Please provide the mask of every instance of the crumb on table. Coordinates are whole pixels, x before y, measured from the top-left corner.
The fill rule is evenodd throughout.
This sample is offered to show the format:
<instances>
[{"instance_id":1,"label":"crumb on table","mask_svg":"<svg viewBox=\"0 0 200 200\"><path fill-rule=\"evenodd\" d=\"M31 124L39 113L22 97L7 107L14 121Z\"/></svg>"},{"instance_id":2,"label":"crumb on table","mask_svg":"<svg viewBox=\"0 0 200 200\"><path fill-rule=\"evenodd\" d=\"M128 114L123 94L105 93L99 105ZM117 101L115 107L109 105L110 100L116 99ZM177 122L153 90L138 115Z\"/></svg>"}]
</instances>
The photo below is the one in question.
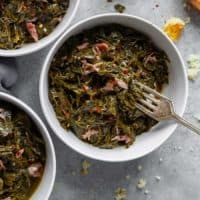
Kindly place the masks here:
<instances>
[{"instance_id":1,"label":"crumb on table","mask_svg":"<svg viewBox=\"0 0 200 200\"><path fill-rule=\"evenodd\" d=\"M83 160L85 161L82 161L82 164L81 175L86 176L84 175L88 175L90 166L90 164L87 160Z\"/></svg>"}]
</instances>

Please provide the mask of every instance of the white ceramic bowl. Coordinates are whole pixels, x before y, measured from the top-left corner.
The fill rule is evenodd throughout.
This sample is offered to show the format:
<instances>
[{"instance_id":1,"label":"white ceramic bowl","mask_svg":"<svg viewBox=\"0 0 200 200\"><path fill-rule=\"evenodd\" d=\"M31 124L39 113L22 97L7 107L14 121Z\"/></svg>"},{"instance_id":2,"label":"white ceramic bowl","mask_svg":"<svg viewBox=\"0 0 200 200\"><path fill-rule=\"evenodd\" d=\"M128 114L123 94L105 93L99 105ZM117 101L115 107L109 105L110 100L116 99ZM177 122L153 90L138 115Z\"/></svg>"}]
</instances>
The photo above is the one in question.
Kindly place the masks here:
<instances>
[{"instance_id":1,"label":"white ceramic bowl","mask_svg":"<svg viewBox=\"0 0 200 200\"><path fill-rule=\"evenodd\" d=\"M182 115L185 109L188 92L188 85L184 63L179 51L169 38L157 27L150 22L141 18L129 15L113 14L102 14L82 21L73 26L58 40L50 51L45 60L40 79L40 84L39 88L40 96L40 100L43 112L49 124L55 133L63 142L76 151L91 158L104 161L117 162L132 160L143 156L151 152L160 146L174 131L177 125L175 123L165 122L160 123L146 133L144 133L136 138L136 143L127 149L123 147L116 148L110 150L98 148L83 142L79 139L71 132L65 130L60 126L48 97L48 72L52 59L57 51L68 38L81 32L86 29L91 28L95 26L112 23L116 23L133 28L149 36L153 40L154 44L166 52L171 62L169 65L169 85L164 90L164 94L166 95L174 102L175 108L178 114Z\"/></svg>"},{"instance_id":2,"label":"white ceramic bowl","mask_svg":"<svg viewBox=\"0 0 200 200\"><path fill-rule=\"evenodd\" d=\"M18 99L8 94L1 92L0 93L0 100L10 103L20 109L24 111L33 121L43 137L43 138L45 142L46 154L47 158L46 159L46 163L44 173L41 182L35 192L31 198L31 200L48 200L49 197L52 191L55 180L56 172L56 160L54 147L52 141L48 132L42 121L40 119L32 109L28 107L28 106Z\"/></svg>"},{"instance_id":3,"label":"white ceramic bowl","mask_svg":"<svg viewBox=\"0 0 200 200\"><path fill-rule=\"evenodd\" d=\"M38 51L43 48L50 44L58 38L67 28L73 19L79 6L80 0L70 0L69 8L68 9L66 14L60 24L56 27L54 31L47 36L43 38L36 43L32 43L24 45L23 47L18 49L12 50L6 50L0 49L0 56L5 57L14 57L26 55L34 52Z\"/></svg>"}]
</instances>

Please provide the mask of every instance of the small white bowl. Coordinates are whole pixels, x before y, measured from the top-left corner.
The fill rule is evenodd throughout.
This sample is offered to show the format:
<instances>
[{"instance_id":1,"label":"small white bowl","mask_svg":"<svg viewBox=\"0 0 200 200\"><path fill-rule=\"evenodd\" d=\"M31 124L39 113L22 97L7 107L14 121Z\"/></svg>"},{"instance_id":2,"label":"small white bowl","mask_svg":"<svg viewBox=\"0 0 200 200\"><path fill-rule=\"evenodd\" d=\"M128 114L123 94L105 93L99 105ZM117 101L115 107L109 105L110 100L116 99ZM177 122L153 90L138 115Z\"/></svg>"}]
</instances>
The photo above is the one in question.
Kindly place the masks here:
<instances>
[{"instance_id":1,"label":"small white bowl","mask_svg":"<svg viewBox=\"0 0 200 200\"><path fill-rule=\"evenodd\" d=\"M8 50L0 49L0 56L5 57L14 57L26 55L34 52L38 51L43 48L55 41L67 28L70 24L74 17L77 11L80 1L81 0L70 0L69 8L68 9L66 14L60 24L56 27L54 31L47 36L35 43L26 44L22 47L18 49Z\"/></svg>"},{"instance_id":2,"label":"small white bowl","mask_svg":"<svg viewBox=\"0 0 200 200\"><path fill-rule=\"evenodd\" d=\"M164 50L167 54L171 62L169 65L169 85L164 90L164 94L168 96L174 103L177 113L181 115L184 113L188 94L188 83L186 73L186 71L183 60L178 50L171 40L157 27L150 22L139 17L121 14L101 14L103 15L94 16L78 23L73 26L61 37L59 39L52 48L47 56L41 73L39 90L40 100L43 112L49 124L55 133L63 142L76 151L91 158L111 162L119 162L131 160L141 157L151 152L160 146L174 131L177 126L175 123L165 122L160 123L146 133L144 133L136 138L135 143L127 149L123 147L121 147L109 150L105 149L101 149L85 143L79 139L70 131L64 130L57 119L54 111L48 97L48 73L51 62L55 54L67 39L87 29L100 25L116 23L135 29L149 36L157 47Z\"/></svg>"},{"instance_id":3,"label":"small white bowl","mask_svg":"<svg viewBox=\"0 0 200 200\"><path fill-rule=\"evenodd\" d=\"M8 94L1 92L0 93L0 100L2 100L11 104L24 111L32 120L33 121L43 137L43 138L45 142L46 156L46 161L44 173L41 181L38 187L31 198L31 200L48 200L52 191L55 180L56 172L56 160L54 147L52 141L48 132L45 126L41 120L33 110L21 101L18 99Z\"/></svg>"}]
</instances>

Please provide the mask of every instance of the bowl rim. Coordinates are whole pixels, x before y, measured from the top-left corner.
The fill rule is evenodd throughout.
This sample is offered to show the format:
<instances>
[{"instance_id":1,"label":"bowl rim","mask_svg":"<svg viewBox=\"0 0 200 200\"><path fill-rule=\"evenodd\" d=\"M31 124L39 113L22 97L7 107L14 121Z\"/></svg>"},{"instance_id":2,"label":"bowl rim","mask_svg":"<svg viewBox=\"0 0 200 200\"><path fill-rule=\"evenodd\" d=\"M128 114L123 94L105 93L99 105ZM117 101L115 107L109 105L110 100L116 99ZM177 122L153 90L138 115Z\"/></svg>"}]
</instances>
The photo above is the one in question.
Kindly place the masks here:
<instances>
[{"instance_id":1,"label":"bowl rim","mask_svg":"<svg viewBox=\"0 0 200 200\"><path fill-rule=\"evenodd\" d=\"M25 112L31 119L35 121L34 124L37 126L35 127L40 127L42 134L43 137L48 141L49 145L49 152L51 152L52 162L52 169L53 169L51 173L51 182L47 183L48 185L47 191L49 191L46 194L45 200L48 200L52 192L54 186L56 175L56 158L55 149L51 138L47 129L42 121L36 113L27 105L24 102L17 98L9 94L0 91L0 100L7 102L15 106ZM32 195L31 198L37 193L39 188L41 187L40 182L38 186L38 187ZM37 121L37 125L36 123ZM46 147L45 148L46 150ZM45 165L46 167L46 164ZM43 175L44 177L44 174ZM42 178L43 180L43 177Z\"/></svg>"},{"instance_id":2,"label":"bowl rim","mask_svg":"<svg viewBox=\"0 0 200 200\"><path fill-rule=\"evenodd\" d=\"M164 36L167 41L173 48L176 52L179 59L181 63L181 67L183 71L184 77L183 77L185 85L185 89L184 87L185 93L183 99L182 109L179 114L182 116L184 113L186 106L188 95L188 82L186 69L183 58L182 57L177 47L176 46L168 36L157 26L148 20L144 19L144 18L133 15L127 14L109 13L106 13L102 14L98 14L80 21L75 24L68 29L56 42L52 47L47 55L45 60L43 64L43 67L41 71L39 85L39 92L40 104L42 108L43 113L49 125L53 131L56 136L66 145L75 151L89 158L96 160L107 162L115 162L113 163L121 162L125 162L137 159L147 155L155 150L161 146L174 132L177 127L177 123L172 127L170 132L171 132L163 141L156 145L150 150L132 158L131 157L127 158L109 159L105 156L104 159L101 155L101 158L97 157L96 158L94 154L87 154L79 149L69 144L59 133L59 131L57 131L55 126L53 125L52 121L48 115L46 115L45 109L47 108L46 103L46 102L43 97L44 92L44 82L46 73L49 69L52 60L52 56L54 56L57 51L57 48L64 43L65 39L69 33L78 27L90 21L97 21L102 19L100 18L112 17L116 17L129 18L129 19L141 21L146 24L151 26L158 32L163 36Z\"/></svg>"},{"instance_id":3,"label":"bowl rim","mask_svg":"<svg viewBox=\"0 0 200 200\"><path fill-rule=\"evenodd\" d=\"M71 23L74 18L79 6L80 2L80 0L76 0L75 5L73 9L72 14L66 19L64 20L66 21L60 29L57 29L57 27L48 35L37 42L35 43L29 43L33 45L33 46L26 48L20 47L22 48L16 49L12 49L8 50L0 49L0 56L5 57L17 57L26 55L37 52L38 51L53 43L58 37L62 35L67 28ZM40 41L45 38L47 40ZM54 33L54 35L50 35L53 33Z\"/></svg>"}]
</instances>

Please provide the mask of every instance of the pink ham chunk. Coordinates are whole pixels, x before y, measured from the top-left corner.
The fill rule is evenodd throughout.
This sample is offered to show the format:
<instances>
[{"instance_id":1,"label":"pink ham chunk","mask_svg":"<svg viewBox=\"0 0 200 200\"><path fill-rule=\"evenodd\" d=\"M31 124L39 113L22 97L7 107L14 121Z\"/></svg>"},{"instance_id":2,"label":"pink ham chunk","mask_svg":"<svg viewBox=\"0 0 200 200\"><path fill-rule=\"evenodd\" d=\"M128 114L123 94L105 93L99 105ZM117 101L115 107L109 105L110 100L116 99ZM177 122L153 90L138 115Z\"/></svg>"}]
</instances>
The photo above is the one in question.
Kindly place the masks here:
<instances>
[{"instance_id":1,"label":"pink ham chunk","mask_svg":"<svg viewBox=\"0 0 200 200\"><path fill-rule=\"evenodd\" d=\"M78 46L77 45L77 49L80 51L85 49L88 48L89 44L89 43L86 42L82 44Z\"/></svg>"},{"instance_id":2,"label":"pink ham chunk","mask_svg":"<svg viewBox=\"0 0 200 200\"><path fill-rule=\"evenodd\" d=\"M119 135L115 136L113 139L112 137L112 141L125 142L127 144L131 142L131 137L127 135Z\"/></svg>"},{"instance_id":3,"label":"pink ham chunk","mask_svg":"<svg viewBox=\"0 0 200 200\"><path fill-rule=\"evenodd\" d=\"M108 81L104 87L103 86L103 90L109 92L109 91L113 91L115 86L117 86L123 89L128 89L128 86L123 80L115 78L116 79Z\"/></svg>"},{"instance_id":4,"label":"pink ham chunk","mask_svg":"<svg viewBox=\"0 0 200 200\"><path fill-rule=\"evenodd\" d=\"M115 79L116 82L119 87L123 89L128 89L128 85L122 80L120 79Z\"/></svg>"},{"instance_id":5,"label":"pink ham chunk","mask_svg":"<svg viewBox=\"0 0 200 200\"><path fill-rule=\"evenodd\" d=\"M23 155L24 151L24 149L20 149L15 155L15 156L17 159L21 157Z\"/></svg>"},{"instance_id":6,"label":"pink ham chunk","mask_svg":"<svg viewBox=\"0 0 200 200\"><path fill-rule=\"evenodd\" d=\"M86 131L84 135L82 136L84 140L86 140L90 141L92 136L98 134L98 131L93 129Z\"/></svg>"},{"instance_id":7,"label":"pink ham chunk","mask_svg":"<svg viewBox=\"0 0 200 200\"><path fill-rule=\"evenodd\" d=\"M36 43L38 41L39 39L39 38L36 28L35 24L34 24L31 22L27 22L26 25L26 27L28 31Z\"/></svg>"},{"instance_id":8,"label":"pink ham chunk","mask_svg":"<svg viewBox=\"0 0 200 200\"><path fill-rule=\"evenodd\" d=\"M104 87L103 86L103 90L107 92L112 91L114 90L115 82L113 81L108 81Z\"/></svg>"},{"instance_id":9,"label":"pink ham chunk","mask_svg":"<svg viewBox=\"0 0 200 200\"><path fill-rule=\"evenodd\" d=\"M0 160L0 171L4 170L5 168L4 164L2 160Z\"/></svg>"},{"instance_id":10,"label":"pink ham chunk","mask_svg":"<svg viewBox=\"0 0 200 200\"><path fill-rule=\"evenodd\" d=\"M28 172L30 176L35 178L40 177L42 176L43 170L43 165L40 163L35 163L31 165L28 167Z\"/></svg>"},{"instance_id":11,"label":"pink ham chunk","mask_svg":"<svg viewBox=\"0 0 200 200\"><path fill-rule=\"evenodd\" d=\"M107 51L109 47L108 44L104 43L97 43L95 46L100 52Z\"/></svg>"},{"instance_id":12,"label":"pink ham chunk","mask_svg":"<svg viewBox=\"0 0 200 200\"><path fill-rule=\"evenodd\" d=\"M87 75L94 72L99 72L100 69L99 68L102 64L103 63L98 63L94 64L88 63L87 60L84 60L82 61L83 65L82 66L84 70L83 75Z\"/></svg>"},{"instance_id":13,"label":"pink ham chunk","mask_svg":"<svg viewBox=\"0 0 200 200\"><path fill-rule=\"evenodd\" d=\"M9 115L9 112L5 111L4 109L0 108L0 119L4 120L4 122Z\"/></svg>"},{"instance_id":14,"label":"pink ham chunk","mask_svg":"<svg viewBox=\"0 0 200 200\"><path fill-rule=\"evenodd\" d=\"M157 61L157 59L155 55L154 56L152 52L151 54L145 57L144 59L144 63L145 67L148 63L155 64Z\"/></svg>"}]
</instances>

